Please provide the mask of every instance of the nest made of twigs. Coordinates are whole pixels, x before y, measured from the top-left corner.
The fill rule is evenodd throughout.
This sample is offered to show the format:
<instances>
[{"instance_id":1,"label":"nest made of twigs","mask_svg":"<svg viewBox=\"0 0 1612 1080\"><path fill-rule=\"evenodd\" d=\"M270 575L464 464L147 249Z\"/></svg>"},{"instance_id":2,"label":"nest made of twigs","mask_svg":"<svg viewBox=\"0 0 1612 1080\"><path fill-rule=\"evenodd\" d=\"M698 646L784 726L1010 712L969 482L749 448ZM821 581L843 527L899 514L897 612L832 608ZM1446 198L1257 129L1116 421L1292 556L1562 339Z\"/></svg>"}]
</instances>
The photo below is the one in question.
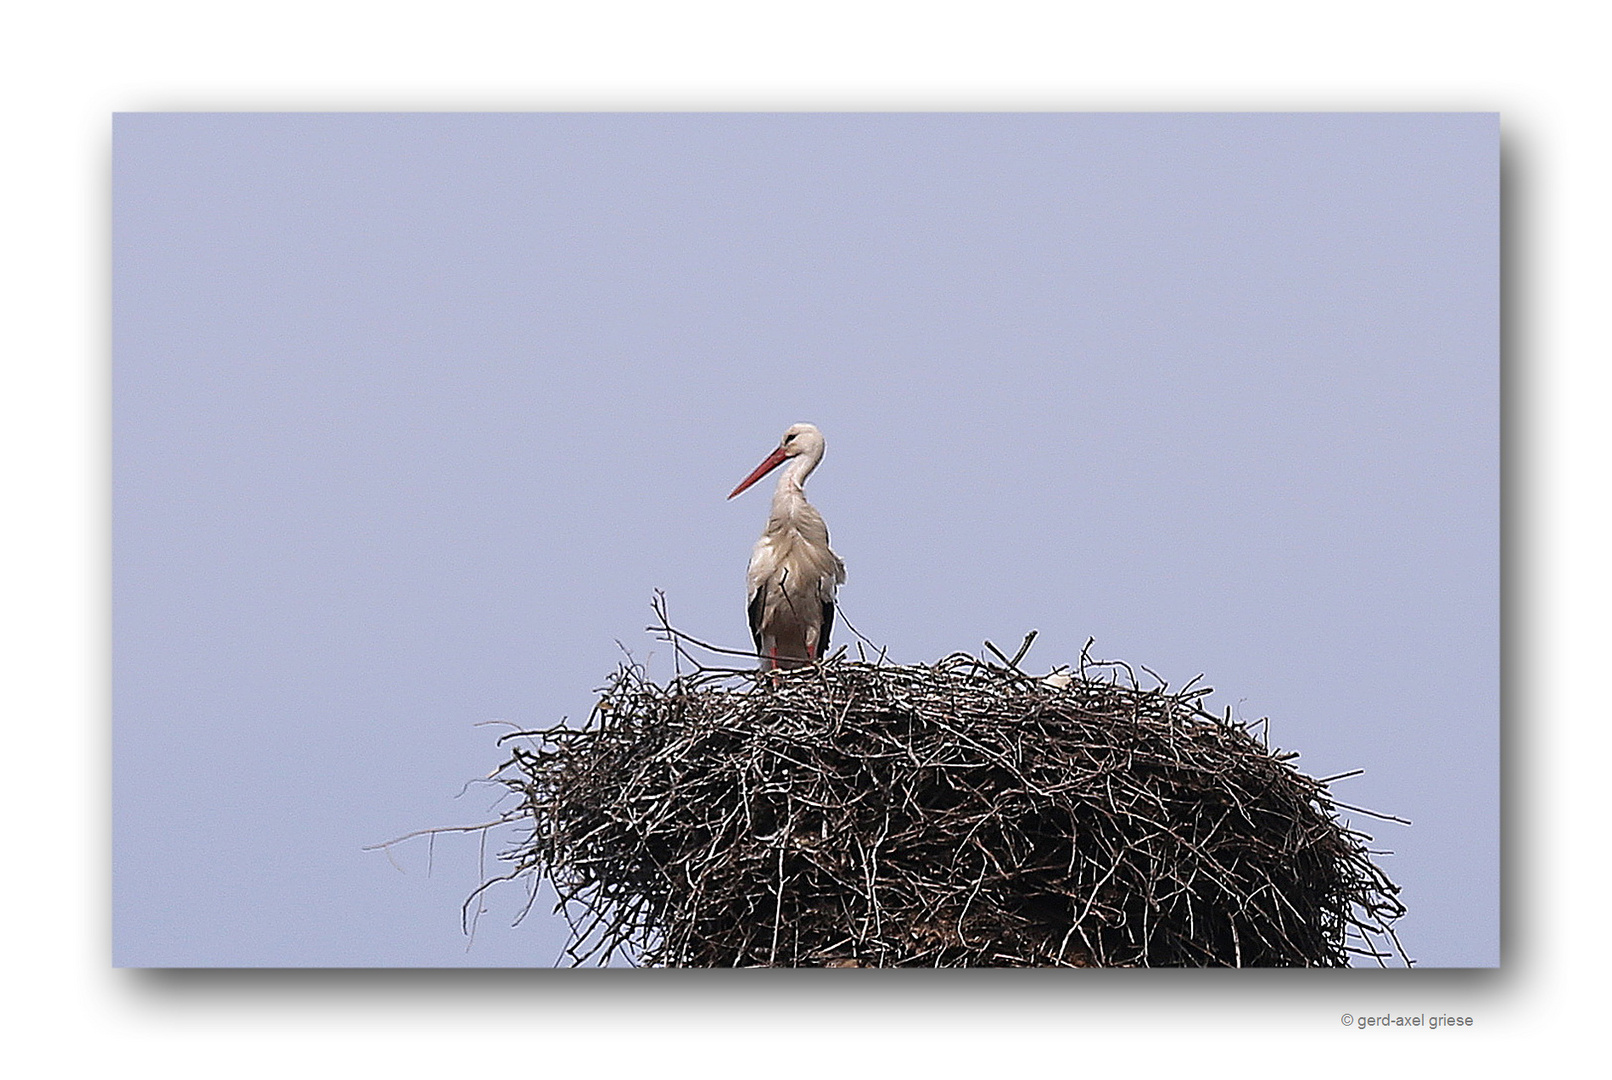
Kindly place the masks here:
<instances>
[{"instance_id":1,"label":"nest made of twigs","mask_svg":"<svg viewBox=\"0 0 1612 1080\"><path fill-rule=\"evenodd\" d=\"M1391 928L1404 909L1358 832L1342 824L1325 782L1305 776L1237 721L1203 711L1204 688L1173 692L1081 667L1042 678L959 653L927 666L841 660L776 674L702 671L659 686L630 664L617 670L586 726L522 733L498 778L520 797L506 819L528 827L523 839L504 855L513 870L551 883L572 926L571 961L604 963L615 957L650 966L1345 966L1352 955L1405 959Z\"/></svg>"}]
</instances>

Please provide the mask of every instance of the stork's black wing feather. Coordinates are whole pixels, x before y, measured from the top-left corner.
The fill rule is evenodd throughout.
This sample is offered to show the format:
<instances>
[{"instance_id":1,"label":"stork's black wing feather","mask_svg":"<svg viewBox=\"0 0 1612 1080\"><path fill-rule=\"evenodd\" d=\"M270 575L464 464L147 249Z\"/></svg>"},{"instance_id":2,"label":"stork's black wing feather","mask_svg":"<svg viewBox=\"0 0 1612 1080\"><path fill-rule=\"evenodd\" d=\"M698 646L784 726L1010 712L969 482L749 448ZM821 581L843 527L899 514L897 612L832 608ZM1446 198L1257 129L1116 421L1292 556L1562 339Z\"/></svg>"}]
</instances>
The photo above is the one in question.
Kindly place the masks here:
<instances>
[{"instance_id":1,"label":"stork's black wing feather","mask_svg":"<svg viewBox=\"0 0 1612 1080\"><path fill-rule=\"evenodd\" d=\"M752 597L748 606L748 620L756 650L759 655L763 650L761 627L765 605L767 586L764 581L756 590Z\"/></svg>"},{"instance_id":2,"label":"stork's black wing feather","mask_svg":"<svg viewBox=\"0 0 1612 1080\"><path fill-rule=\"evenodd\" d=\"M831 599L823 602L823 612L822 623L817 645L817 655L820 660L826 655L829 646L835 613L835 604Z\"/></svg>"}]
</instances>

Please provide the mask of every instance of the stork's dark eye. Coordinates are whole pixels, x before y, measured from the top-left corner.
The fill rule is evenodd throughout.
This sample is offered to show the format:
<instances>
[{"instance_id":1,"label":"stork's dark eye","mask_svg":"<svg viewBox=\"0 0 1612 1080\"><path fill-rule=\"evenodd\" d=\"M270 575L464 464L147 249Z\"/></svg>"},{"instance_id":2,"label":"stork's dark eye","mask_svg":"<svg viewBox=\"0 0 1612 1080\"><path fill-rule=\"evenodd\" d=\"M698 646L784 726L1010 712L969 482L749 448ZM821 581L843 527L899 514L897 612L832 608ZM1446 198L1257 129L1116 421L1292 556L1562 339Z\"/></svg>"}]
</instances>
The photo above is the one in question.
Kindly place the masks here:
<instances>
[{"instance_id":1,"label":"stork's dark eye","mask_svg":"<svg viewBox=\"0 0 1612 1080\"><path fill-rule=\"evenodd\" d=\"M785 436L784 443L787 444L796 438L798 433L790 433Z\"/></svg>"}]
</instances>

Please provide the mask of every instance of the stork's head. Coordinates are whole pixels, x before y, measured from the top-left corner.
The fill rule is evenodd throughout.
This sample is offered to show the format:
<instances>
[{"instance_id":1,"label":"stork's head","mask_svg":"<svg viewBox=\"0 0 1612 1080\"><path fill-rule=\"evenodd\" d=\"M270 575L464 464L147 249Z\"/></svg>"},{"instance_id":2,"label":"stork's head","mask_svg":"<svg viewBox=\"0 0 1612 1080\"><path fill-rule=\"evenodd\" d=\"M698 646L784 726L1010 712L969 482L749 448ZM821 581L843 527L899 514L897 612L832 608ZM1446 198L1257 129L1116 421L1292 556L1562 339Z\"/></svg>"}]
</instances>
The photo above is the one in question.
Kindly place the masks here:
<instances>
[{"instance_id":1,"label":"stork's head","mask_svg":"<svg viewBox=\"0 0 1612 1080\"><path fill-rule=\"evenodd\" d=\"M785 457L792 457L805 454L820 457L825 444L822 434L817 427L809 423L796 423L785 432L780 441L779 447L784 453Z\"/></svg>"},{"instance_id":2,"label":"stork's head","mask_svg":"<svg viewBox=\"0 0 1612 1080\"><path fill-rule=\"evenodd\" d=\"M728 495L729 500L736 496L788 459L803 456L809 459L808 471L822 458L825 445L824 438L817 427L809 423L796 423L786 430L777 448L743 481Z\"/></svg>"}]
</instances>

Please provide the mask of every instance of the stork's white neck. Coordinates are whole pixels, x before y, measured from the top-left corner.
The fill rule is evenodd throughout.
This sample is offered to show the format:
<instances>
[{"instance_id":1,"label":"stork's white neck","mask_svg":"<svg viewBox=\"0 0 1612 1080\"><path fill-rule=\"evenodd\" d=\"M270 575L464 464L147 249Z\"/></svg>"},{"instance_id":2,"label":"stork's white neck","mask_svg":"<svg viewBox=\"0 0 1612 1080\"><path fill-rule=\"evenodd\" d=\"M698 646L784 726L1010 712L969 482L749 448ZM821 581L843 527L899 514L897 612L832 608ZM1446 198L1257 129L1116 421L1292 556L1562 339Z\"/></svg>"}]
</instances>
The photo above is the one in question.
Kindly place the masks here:
<instances>
[{"instance_id":1,"label":"stork's white neck","mask_svg":"<svg viewBox=\"0 0 1612 1080\"><path fill-rule=\"evenodd\" d=\"M772 516L776 518L788 515L798 506L806 503L803 488L804 482L821 461L821 453L799 455L789 460L779 477L772 502Z\"/></svg>"}]
</instances>

